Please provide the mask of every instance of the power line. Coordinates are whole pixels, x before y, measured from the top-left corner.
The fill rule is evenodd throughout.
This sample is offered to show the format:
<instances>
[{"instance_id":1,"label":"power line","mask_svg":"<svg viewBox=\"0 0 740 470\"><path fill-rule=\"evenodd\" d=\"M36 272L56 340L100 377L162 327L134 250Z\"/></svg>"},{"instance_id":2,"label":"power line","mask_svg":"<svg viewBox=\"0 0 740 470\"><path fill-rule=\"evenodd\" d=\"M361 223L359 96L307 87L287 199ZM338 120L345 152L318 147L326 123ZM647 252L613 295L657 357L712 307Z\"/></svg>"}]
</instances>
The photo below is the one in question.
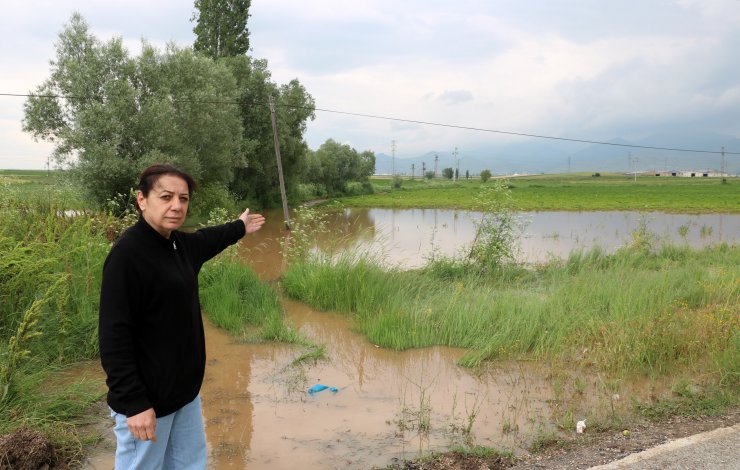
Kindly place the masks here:
<instances>
[{"instance_id":1,"label":"power line","mask_svg":"<svg viewBox=\"0 0 740 470\"><path fill-rule=\"evenodd\" d=\"M276 103L276 106L294 109L302 109L337 114L383 120L466 130L534 138L590 144L642 149L697 153L723 155L740 155L740 152L720 151L652 146L608 142L584 139L559 137L528 133L491 129L471 126L467 126L416 120L394 117L335 110L324 108L310 107ZM269 106L265 102L242 102L234 100L173 99L172 102L182 102L198 104L217 104L254 105ZM0 96L21 97L80 99L95 99L91 97L69 95L56 95L0 93Z\"/></svg>"},{"instance_id":2,"label":"power line","mask_svg":"<svg viewBox=\"0 0 740 470\"><path fill-rule=\"evenodd\" d=\"M623 147L659 150L714 154L721 154L721 151L717 151L693 149L676 148L617 143L571 138L549 136L518 132L498 130L467 126L456 125L432 122L374 115L349 112L318 108L313 108L317 111L377 119L419 124L475 131L537 138L564 141ZM740 152L729 152L725 151L724 154L740 155Z\"/></svg>"}]
</instances>

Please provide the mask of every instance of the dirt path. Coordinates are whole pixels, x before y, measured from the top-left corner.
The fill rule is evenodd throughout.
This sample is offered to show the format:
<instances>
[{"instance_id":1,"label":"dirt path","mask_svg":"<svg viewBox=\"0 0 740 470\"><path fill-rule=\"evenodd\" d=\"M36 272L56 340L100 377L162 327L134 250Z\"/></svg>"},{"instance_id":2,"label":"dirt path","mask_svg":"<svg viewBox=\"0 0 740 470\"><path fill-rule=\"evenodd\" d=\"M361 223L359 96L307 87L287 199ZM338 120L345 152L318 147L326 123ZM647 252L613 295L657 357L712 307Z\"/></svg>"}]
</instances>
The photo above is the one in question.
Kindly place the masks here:
<instances>
[{"instance_id":1,"label":"dirt path","mask_svg":"<svg viewBox=\"0 0 740 470\"><path fill-rule=\"evenodd\" d=\"M498 459L461 458L458 454L450 453L425 462L407 462L396 467L402 469L437 470L464 469L555 469L586 469L620 459L628 455L648 449L673 440L740 423L740 410L734 410L723 416L694 419L677 417L658 423L645 423L631 427L628 437L619 431L599 433L574 434L567 439L541 453L522 457L514 463Z\"/></svg>"}]
</instances>

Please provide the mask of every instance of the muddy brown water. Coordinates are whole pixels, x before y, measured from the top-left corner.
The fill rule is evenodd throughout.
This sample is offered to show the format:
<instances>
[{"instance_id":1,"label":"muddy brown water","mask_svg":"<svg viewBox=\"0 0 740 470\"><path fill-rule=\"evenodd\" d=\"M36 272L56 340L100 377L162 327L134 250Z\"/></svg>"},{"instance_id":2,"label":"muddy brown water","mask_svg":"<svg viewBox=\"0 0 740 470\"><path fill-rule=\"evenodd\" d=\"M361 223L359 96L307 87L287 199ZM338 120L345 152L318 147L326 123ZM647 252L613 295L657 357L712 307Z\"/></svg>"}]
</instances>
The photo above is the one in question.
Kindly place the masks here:
<instances>
[{"instance_id":1,"label":"muddy brown water","mask_svg":"<svg viewBox=\"0 0 740 470\"><path fill-rule=\"evenodd\" d=\"M539 431L552 429L551 419L558 405L552 399L563 385L552 379L550 370L529 362L500 362L482 370L470 370L455 365L465 351L441 346L397 352L375 346L353 330L350 318L335 312L316 312L300 302L283 300L287 321L309 338L326 347L326 359L294 366L292 362L306 350L296 346L276 344L241 344L206 322L208 361L202 392L210 468L262 469L323 468L362 469L385 466L398 460L413 458L433 450L441 451L461 443L478 444L521 452ZM284 235L281 215L272 212L263 230L244 239L239 251L264 280L276 280L283 268L279 242ZM375 239L385 230L376 225L377 212L352 210L335 214L333 235L348 247ZM110 427L105 441L90 452L86 469L109 469L114 466ZM440 214L425 213L422 217L437 221L435 231L456 234L463 230L460 215L440 224ZM593 377L581 381L588 395L598 395L599 384ZM393 225L397 241L411 233L423 229ZM338 388L309 394L308 389L319 383ZM623 402L630 397L621 389ZM416 247L427 243L417 238ZM98 368L98 380L103 380Z\"/></svg>"},{"instance_id":2,"label":"muddy brown water","mask_svg":"<svg viewBox=\"0 0 740 470\"><path fill-rule=\"evenodd\" d=\"M533 364L507 363L483 372L464 369L454 364L464 351L455 348L435 347L399 352L376 347L352 330L348 319L340 314L314 311L302 304L284 301L291 323L310 338L326 346L327 359L299 366L290 364L303 351L295 346L270 344L238 344L225 332L206 323L208 363L202 392L210 468L293 469L299 461L302 468L358 468L384 467L396 459L413 458L430 450L444 450L455 444L470 442L502 448L516 448L526 444L526 432L541 424L551 414L546 399L553 395L542 371ZM89 469L113 468L112 447L108 444L93 452L87 465ZM339 389L309 394L307 390L319 382ZM503 432L506 428L520 432Z\"/></svg>"}]
</instances>

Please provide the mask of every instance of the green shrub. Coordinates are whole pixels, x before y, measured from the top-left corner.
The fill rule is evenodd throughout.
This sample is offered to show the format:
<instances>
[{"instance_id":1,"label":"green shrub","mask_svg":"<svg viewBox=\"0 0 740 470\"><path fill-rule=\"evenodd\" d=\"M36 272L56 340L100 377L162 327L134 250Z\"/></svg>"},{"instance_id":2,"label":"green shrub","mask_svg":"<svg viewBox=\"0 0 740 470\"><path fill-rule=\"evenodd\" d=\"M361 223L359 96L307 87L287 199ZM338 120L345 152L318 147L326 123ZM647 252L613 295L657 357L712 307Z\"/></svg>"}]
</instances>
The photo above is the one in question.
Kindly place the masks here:
<instances>
[{"instance_id":1,"label":"green shrub","mask_svg":"<svg viewBox=\"0 0 740 470\"><path fill-rule=\"evenodd\" d=\"M193 196L190 209L194 216L199 217L207 217L212 210L216 208L222 208L231 213L237 212L233 196L225 185L220 183L210 183L198 189Z\"/></svg>"}]
</instances>

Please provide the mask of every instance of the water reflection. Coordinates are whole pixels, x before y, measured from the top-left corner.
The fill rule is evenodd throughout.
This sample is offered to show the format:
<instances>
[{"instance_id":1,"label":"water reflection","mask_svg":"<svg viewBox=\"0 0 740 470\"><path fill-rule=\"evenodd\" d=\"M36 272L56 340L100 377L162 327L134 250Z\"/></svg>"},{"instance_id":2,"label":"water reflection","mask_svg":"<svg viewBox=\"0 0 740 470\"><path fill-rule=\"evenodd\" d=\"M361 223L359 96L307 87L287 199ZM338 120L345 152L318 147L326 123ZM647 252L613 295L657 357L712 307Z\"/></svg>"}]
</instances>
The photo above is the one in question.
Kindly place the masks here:
<instances>
[{"instance_id":1,"label":"water reflection","mask_svg":"<svg viewBox=\"0 0 740 470\"><path fill-rule=\"evenodd\" d=\"M698 248L722 242L737 243L740 232L740 214L671 214L654 212L645 214L628 211L609 211L605 212L538 212L519 214L523 229L518 260L524 262L542 262L554 257L563 258L573 251L590 249L598 245L609 252L629 243L633 232L643 225L660 240ZM407 209L403 210L351 208L329 214L330 231L321 243L326 247L331 240L340 240L339 246L382 255L389 263L405 267L419 267L435 253L451 256L466 252L475 235L475 222L483 216L480 212L442 209Z\"/></svg>"}]
</instances>

